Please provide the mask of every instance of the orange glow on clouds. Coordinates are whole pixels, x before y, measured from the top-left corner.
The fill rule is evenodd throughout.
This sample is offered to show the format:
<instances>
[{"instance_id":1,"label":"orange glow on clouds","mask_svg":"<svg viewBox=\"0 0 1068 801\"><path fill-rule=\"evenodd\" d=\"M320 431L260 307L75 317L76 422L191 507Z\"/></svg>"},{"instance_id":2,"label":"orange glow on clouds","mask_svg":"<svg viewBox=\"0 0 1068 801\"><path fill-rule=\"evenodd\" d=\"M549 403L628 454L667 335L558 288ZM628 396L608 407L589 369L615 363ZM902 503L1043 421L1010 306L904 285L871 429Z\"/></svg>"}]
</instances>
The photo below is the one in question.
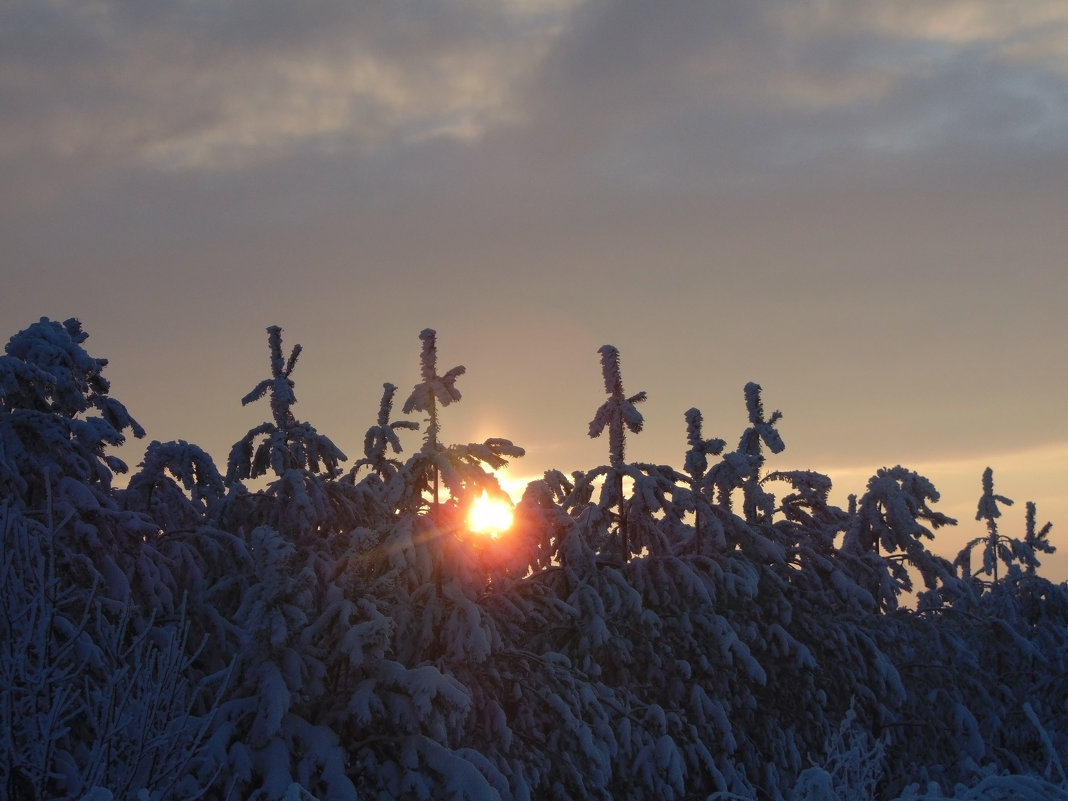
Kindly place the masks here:
<instances>
[{"instance_id":1,"label":"orange glow on clouds","mask_svg":"<svg viewBox=\"0 0 1068 801\"><path fill-rule=\"evenodd\" d=\"M501 532L505 531L511 526L513 519L513 509L511 504L503 498L490 498L484 490L481 495L473 501L467 515L468 527L470 531L495 537Z\"/></svg>"}]
</instances>

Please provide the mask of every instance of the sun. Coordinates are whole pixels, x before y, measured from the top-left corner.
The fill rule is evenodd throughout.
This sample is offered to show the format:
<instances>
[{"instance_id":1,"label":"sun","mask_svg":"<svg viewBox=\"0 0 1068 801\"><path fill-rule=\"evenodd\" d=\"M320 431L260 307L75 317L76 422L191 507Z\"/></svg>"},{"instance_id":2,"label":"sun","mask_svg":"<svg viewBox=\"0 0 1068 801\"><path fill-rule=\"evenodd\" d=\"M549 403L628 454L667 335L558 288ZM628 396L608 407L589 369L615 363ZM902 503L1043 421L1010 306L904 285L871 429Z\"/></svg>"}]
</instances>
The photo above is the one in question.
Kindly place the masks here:
<instances>
[{"instance_id":1,"label":"sun","mask_svg":"<svg viewBox=\"0 0 1068 801\"><path fill-rule=\"evenodd\" d=\"M513 520L513 512L512 505L506 500L502 498L490 498L484 490L481 495L473 501L469 509L467 517L468 527L470 531L495 537L500 533L507 530L511 525Z\"/></svg>"}]
</instances>

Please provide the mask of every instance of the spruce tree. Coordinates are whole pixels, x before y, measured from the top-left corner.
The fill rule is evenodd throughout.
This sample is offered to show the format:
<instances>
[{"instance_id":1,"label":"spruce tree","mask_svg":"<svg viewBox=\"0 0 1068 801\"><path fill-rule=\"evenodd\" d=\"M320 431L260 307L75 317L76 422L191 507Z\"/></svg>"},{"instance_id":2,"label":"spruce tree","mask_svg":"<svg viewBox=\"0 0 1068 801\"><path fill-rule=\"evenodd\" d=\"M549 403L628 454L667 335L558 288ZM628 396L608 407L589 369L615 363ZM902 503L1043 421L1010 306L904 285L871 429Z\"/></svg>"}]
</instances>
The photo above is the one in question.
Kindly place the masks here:
<instances>
[{"instance_id":1,"label":"spruce tree","mask_svg":"<svg viewBox=\"0 0 1068 801\"><path fill-rule=\"evenodd\" d=\"M486 467L495 470L507 465L509 459L525 455L524 449L503 438L488 438L480 443L445 445L440 438L439 405L443 407L460 400L462 396L455 385L456 379L467 370L462 366L453 367L442 376L437 373L436 331L428 328L419 333L423 344L420 361L422 381L416 385L403 407L404 414L422 410L427 413L422 450L406 463L408 506L415 508L422 504L424 493L430 496L431 518L435 525L444 524L443 514L442 485L448 491L454 512L465 495L483 490L496 495L504 495L497 479Z\"/></svg>"},{"instance_id":2,"label":"spruce tree","mask_svg":"<svg viewBox=\"0 0 1068 801\"><path fill-rule=\"evenodd\" d=\"M896 609L898 595L913 590L913 583L908 571L909 564L919 572L928 590L933 590L940 585L956 585L956 575L951 563L927 550L922 543L924 539L934 539L932 529L956 524L956 520L930 508L929 502L937 502L941 496L929 479L901 466L880 469L869 481L866 493L860 498L853 518L844 538L842 550L850 558L864 564L860 571L868 573L868 587L877 603L885 609Z\"/></svg>"},{"instance_id":3,"label":"spruce tree","mask_svg":"<svg viewBox=\"0 0 1068 801\"><path fill-rule=\"evenodd\" d=\"M271 376L262 381L240 400L243 406L268 396L273 419L251 430L232 447L228 463L226 482L228 486L241 480L255 478L266 474L270 469L278 477L283 477L291 469L324 472L331 477L336 474L338 463L348 457L326 437L319 434L311 425L297 420L291 408L297 401L291 376L302 350L299 344L293 348L288 358L282 356L282 327L270 325L267 329L270 358ZM256 446L256 440L262 437L260 444Z\"/></svg>"},{"instance_id":4,"label":"spruce tree","mask_svg":"<svg viewBox=\"0 0 1068 801\"><path fill-rule=\"evenodd\" d=\"M984 521L987 528L987 535L970 541L958 555L957 562L965 571L966 576L970 574L970 553L976 546L983 545L982 571L992 576L993 583L998 583L998 563L1003 560L1008 566L1013 562L1013 556L1010 550L1011 540L999 534L997 520L1001 515L998 503L1008 506L1014 504L1010 498L993 493L993 469L987 466L982 477L982 490L975 519Z\"/></svg>"},{"instance_id":5,"label":"spruce tree","mask_svg":"<svg viewBox=\"0 0 1068 801\"><path fill-rule=\"evenodd\" d=\"M760 472L765 461L763 450L764 445L773 453L783 452L785 446L775 426L782 417L781 411L776 411L766 420L761 395L761 385L749 381L744 388L749 425L742 433L736 450L727 454L709 472L709 483L717 488L719 504L729 511L732 506L731 493L738 488L743 489L743 509L746 520L751 523L764 519L770 522L775 499L761 490Z\"/></svg>"},{"instance_id":6,"label":"spruce tree","mask_svg":"<svg viewBox=\"0 0 1068 801\"><path fill-rule=\"evenodd\" d=\"M383 386L383 392L376 424L366 431L364 446L364 456L355 463L352 473L354 477L359 468L366 466L384 480L390 479L402 465L400 461L388 455L391 450L395 454L400 454L403 450L397 435L399 429L418 430L419 424L408 420L390 421L394 397L397 387L387 381Z\"/></svg>"},{"instance_id":7,"label":"spruce tree","mask_svg":"<svg viewBox=\"0 0 1068 801\"><path fill-rule=\"evenodd\" d=\"M1031 558L1026 560L1025 571L1032 574L1039 565L1038 559L1034 557L1035 552L1052 553L1057 549L1048 541L1048 536L1052 528L1052 522L1047 522L1039 529L1036 525L1036 515L1037 511L1036 504L1030 500L1026 504L1026 524L1024 544L1031 549Z\"/></svg>"},{"instance_id":8,"label":"spruce tree","mask_svg":"<svg viewBox=\"0 0 1068 801\"><path fill-rule=\"evenodd\" d=\"M166 533L172 533L181 529L193 529L212 520L226 494L225 483L209 454L196 445L180 440L163 443L156 441L150 443L138 471L132 475L126 489L118 494L126 508L136 509L150 515Z\"/></svg>"},{"instance_id":9,"label":"spruce tree","mask_svg":"<svg viewBox=\"0 0 1068 801\"><path fill-rule=\"evenodd\" d=\"M647 394L643 391L628 397L624 393L620 367L620 355L618 349L610 345L604 345L598 351L601 356L602 374L608 398L598 409L589 426L589 436L596 439L607 426L609 433L609 464L611 469L606 477L606 483L610 484L615 503L622 559L626 561L630 555L623 490L625 434L627 430L640 434L644 424L643 417L634 404L647 400Z\"/></svg>"},{"instance_id":10,"label":"spruce tree","mask_svg":"<svg viewBox=\"0 0 1068 801\"><path fill-rule=\"evenodd\" d=\"M421 411L427 414L423 451L430 459L432 504L433 516L437 515L440 502L440 469L437 459L441 447L439 443L440 424L438 414L439 404L443 407L461 399L461 394L455 386L456 379L467 370L462 365L451 368L442 376L437 373L437 359L436 332L428 327L419 333L422 346L420 361L421 382L415 385L403 407L403 413L409 414L415 411Z\"/></svg>"},{"instance_id":11,"label":"spruce tree","mask_svg":"<svg viewBox=\"0 0 1068 801\"><path fill-rule=\"evenodd\" d=\"M1052 553L1056 550L1048 541L1051 524L1047 523L1040 529L1036 529L1036 508L1033 502L1026 503L1025 536L1021 539L1002 534L996 521L1002 514L997 504L1012 505L1013 500L994 493L992 468L986 467L982 479L982 493L978 505L976 520L986 521L987 535L970 540L960 552L954 562L962 568L966 577L970 576L971 553L978 547L982 545L982 563L981 572L991 576L991 586L999 583L999 563L1003 563L1010 574L1019 572L1021 568L1031 574L1039 564L1036 552Z\"/></svg>"},{"instance_id":12,"label":"spruce tree","mask_svg":"<svg viewBox=\"0 0 1068 801\"><path fill-rule=\"evenodd\" d=\"M109 360L90 356L82 346L88 337L79 320L73 318L60 323L44 318L10 338L0 359L0 494L34 509L45 503L49 483L63 476L82 482L99 494L109 492L113 474L127 472L125 463L106 449L124 444L127 430L140 439L146 432L119 401L110 396L110 383L102 374Z\"/></svg>"},{"instance_id":13,"label":"spruce tree","mask_svg":"<svg viewBox=\"0 0 1068 801\"><path fill-rule=\"evenodd\" d=\"M686 452L684 466L692 490L695 519L694 528L698 546L702 542L706 530L715 519L706 495L706 487L708 471L708 455L721 455L726 443L722 438L703 438L703 417L699 409L691 408L684 413L687 426L687 442L690 447ZM725 545L722 526L711 529L716 535L716 545L721 547Z\"/></svg>"}]
</instances>

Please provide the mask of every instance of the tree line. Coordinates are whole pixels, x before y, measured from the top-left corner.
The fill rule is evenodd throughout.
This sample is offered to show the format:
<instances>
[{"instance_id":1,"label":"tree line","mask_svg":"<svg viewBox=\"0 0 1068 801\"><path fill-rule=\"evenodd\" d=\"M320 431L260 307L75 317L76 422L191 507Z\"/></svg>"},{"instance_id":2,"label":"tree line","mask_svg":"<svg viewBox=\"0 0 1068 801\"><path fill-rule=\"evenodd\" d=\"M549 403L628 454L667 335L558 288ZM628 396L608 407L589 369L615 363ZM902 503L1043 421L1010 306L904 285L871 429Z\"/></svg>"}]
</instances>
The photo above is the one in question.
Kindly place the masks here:
<instances>
[{"instance_id":1,"label":"tree line","mask_svg":"<svg viewBox=\"0 0 1068 801\"><path fill-rule=\"evenodd\" d=\"M830 503L831 480L817 471L768 471L766 460L786 447L756 382L743 387L748 423L734 445L708 434L699 408L682 414L680 468L628 460L626 437L642 432L644 392L627 394L616 347L599 349L606 396L589 423L589 437L607 436L607 463L569 473L552 469L525 488L509 535L492 541L467 531L466 505L480 493L503 494L493 471L524 452L507 438L455 444L442 437L446 408L460 400L461 366L439 372L436 332L421 331L418 380L395 418L396 385L388 383L356 460L294 413L298 345L285 352L281 327L268 328L269 374L240 401L269 406L269 418L235 442L224 469L192 442L151 442L134 471L109 451L146 431L110 392L105 360L89 355L81 322L42 319L11 338L0 361L0 783L10 799L286 799L502 799L930 799L1009 788L1017 797L1068 798L1068 586L1041 577L1039 556L1054 550L1031 502L1014 534L999 521L1010 500L996 493L991 469L982 476L976 520L986 527L951 561L928 550L936 529L957 523L934 508L940 496L930 480L902 466L879 469L844 509ZM409 454L401 437L420 438Z\"/></svg>"}]
</instances>

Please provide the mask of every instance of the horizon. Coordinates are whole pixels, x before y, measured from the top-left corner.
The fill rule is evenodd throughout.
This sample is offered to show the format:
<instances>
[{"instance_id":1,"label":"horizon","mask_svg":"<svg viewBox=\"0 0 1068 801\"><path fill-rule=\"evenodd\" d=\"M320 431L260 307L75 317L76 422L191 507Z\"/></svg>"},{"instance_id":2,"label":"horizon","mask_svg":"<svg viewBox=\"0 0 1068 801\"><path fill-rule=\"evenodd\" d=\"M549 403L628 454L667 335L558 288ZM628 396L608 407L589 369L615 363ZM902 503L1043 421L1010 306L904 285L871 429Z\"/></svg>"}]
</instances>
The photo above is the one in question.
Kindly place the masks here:
<instances>
[{"instance_id":1,"label":"horizon","mask_svg":"<svg viewBox=\"0 0 1068 801\"><path fill-rule=\"evenodd\" d=\"M931 508L957 520L957 525L937 529L926 547L952 561L967 541L985 534L985 522L976 519L983 470L992 467L996 494L1012 499L1013 505L1001 504L1000 531L1007 536L1023 536L1027 501L1037 503L1036 526L1053 523L1050 541L1058 548L1054 554L1042 554L1040 573L1054 581L1068 581L1068 545L1059 547L1057 511L1065 508L1057 494L1061 472L1068 466L1068 443L1059 442L990 454L976 452L938 457L936 443L919 459L858 459L827 465L804 460L819 457L819 443L801 436L802 448L814 456L792 452L791 443L804 433L804 423L776 405L765 387L765 409L784 412L777 426L787 446L781 454L768 454L763 473L792 470L815 470L832 479L831 502L846 509L849 495L863 495L868 481L879 469L900 465L932 480L941 497ZM463 398L440 411L443 441L459 443L503 436L528 452L495 472L513 502L518 502L528 482L540 479L546 470L555 469L568 475L607 463L607 437L590 438L585 430L589 419L576 421L571 442L562 434L560 441L532 449L495 422L482 422L494 405L491 398L472 399L465 393L469 370L456 381ZM364 432L374 423L378 408L352 411L350 420L341 421L336 413L330 417L349 438L342 440L302 410L337 411L322 399L312 404L303 403L302 371L315 356L304 347L294 372L297 416L331 439L347 455L346 469L360 459ZM653 440L653 449L642 448L650 427L663 430L665 421L651 420L647 412L658 392L647 385L648 400L639 407L646 425L641 433L626 436L627 461L666 464L681 472L687 446L682 410L679 414L674 438L664 435ZM715 418L717 413L703 410L706 435L724 438L730 451L747 424L741 386L732 409L720 410L724 419L729 418L736 431L726 431ZM411 420L420 424L420 430L397 432L404 450L397 458L405 459L418 450L426 422L420 413L405 416L399 409L411 388L392 380L398 387L391 420ZM244 428L212 440L200 440L191 432L161 438L187 440L205 449L224 473L230 446L245 434ZM260 379L255 379L234 399L228 419L244 417L249 430L270 414L264 400L242 407L239 398ZM149 427L143 440L130 439L114 452L126 461L132 474L146 444L158 438ZM582 463L563 464L547 462L553 452L586 458ZM464 364L461 359L452 359L438 332L438 351L442 365ZM601 383L596 352L590 361L594 388ZM603 399L603 387L588 402L590 417ZM410 371L413 386L418 380L416 341ZM283 327L283 354L301 342L289 340ZM260 380L268 374L267 351L263 348ZM769 489L780 498L786 485L772 483ZM122 390L112 383L112 395L124 403ZM624 391L633 392L626 379L627 364L623 361ZM868 454L872 447L859 442L858 451ZM92 331L86 347L92 355L101 356L92 349ZM144 418L126 404L133 416L144 425ZM103 373L109 380L114 366L111 362ZM117 474L116 485L124 485L125 479ZM898 457L908 449L897 449Z\"/></svg>"}]
</instances>

